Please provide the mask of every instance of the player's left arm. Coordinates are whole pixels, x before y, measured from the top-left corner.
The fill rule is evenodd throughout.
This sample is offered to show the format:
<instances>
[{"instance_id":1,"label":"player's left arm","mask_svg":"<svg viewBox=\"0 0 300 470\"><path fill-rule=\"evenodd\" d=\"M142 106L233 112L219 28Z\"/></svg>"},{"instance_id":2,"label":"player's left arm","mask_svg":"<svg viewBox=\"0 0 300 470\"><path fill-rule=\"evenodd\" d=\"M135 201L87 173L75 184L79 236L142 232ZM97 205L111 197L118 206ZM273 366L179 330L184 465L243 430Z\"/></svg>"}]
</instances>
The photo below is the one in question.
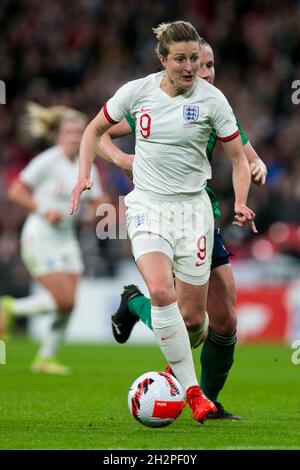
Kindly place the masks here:
<instances>
[{"instance_id":1,"label":"player's left arm","mask_svg":"<svg viewBox=\"0 0 300 470\"><path fill-rule=\"evenodd\" d=\"M236 119L236 123L238 127L246 156L250 167L251 175L252 182L257 185L260 186L264 185L266 180L267 174L267 170L266 166L262 160L258 155L249 140L247 136L242 128L240 122L235 114Z\"/></svg>"},{"instance_id":2,"label":"player's left arm","mask_svg":"<svg viewBox=\"0 0 300 470\"><path fill-rule=\"evenodd\" d=\"M119 123L114 125L106 132L102 135L101 139L98 139L97 146L97 151L99 156L105 160L110 162L114 164L127 173L131 174L134 156L126 153L121 150L112 140L118 138L132 134L133 131L126 118Z\"/></svg>"},{"instance_id":3,"label":"player's left arm","mask_svg":"<svg viewBox=\"0 0 300 470\"><path fill-rule=\"evenodd\" d=\"M222 142L223 147L232 164L233 171L232 172L232 179L235 196L235 205L234 209L235 213L235 219L233 223L242 227L248 225L249 225L254 233L258 233L257 232L254 222L255 214L251 209L247 207L247 202L248 194L251 182L251 177L250 170L247 158L245 154L240 136L239 135L231 140Z\"/></svg>"}]
</instances>

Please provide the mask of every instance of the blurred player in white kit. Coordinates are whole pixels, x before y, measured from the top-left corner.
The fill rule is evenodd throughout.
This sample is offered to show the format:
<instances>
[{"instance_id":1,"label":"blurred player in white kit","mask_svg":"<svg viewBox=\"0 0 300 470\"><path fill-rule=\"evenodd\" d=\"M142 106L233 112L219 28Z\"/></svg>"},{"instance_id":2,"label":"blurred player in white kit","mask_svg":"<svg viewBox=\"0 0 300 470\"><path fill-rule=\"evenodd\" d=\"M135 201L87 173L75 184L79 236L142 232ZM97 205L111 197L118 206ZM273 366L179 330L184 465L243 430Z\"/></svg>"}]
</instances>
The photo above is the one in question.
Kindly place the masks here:
<instances>
[{"instance_id":1,"label":"blurred player in white kit","mask_svg":"<svg viewBox=\"0 0 300 470\"><path fill-rule=\"evenodd\" d=\"M23 262L31 275L42 288L39 292L26 298L16 299L7 296L0 299L0 338L5 338L13 319L17 317L38 315L49 312L55 312L55 317L44 338L38 353L31 366L32 371L63 375L69 374L71 370L56 359L56 353L64 337L65 330L75 303L77 285L83 270L82 256L75 232L75 221L68 212L70 194L78 173L78 157L80 142L87 120L85 115L73 109L63 106L43 107L34 103L28 103L27 123L28 131L32 137L45 139L55 145L33 158L8 189L9 198L29 212L21 233L21 254ZM93 168L93 186L84 196L94 214L101 198L102 192L97 170Z\"/></svg>"}]
</instances>

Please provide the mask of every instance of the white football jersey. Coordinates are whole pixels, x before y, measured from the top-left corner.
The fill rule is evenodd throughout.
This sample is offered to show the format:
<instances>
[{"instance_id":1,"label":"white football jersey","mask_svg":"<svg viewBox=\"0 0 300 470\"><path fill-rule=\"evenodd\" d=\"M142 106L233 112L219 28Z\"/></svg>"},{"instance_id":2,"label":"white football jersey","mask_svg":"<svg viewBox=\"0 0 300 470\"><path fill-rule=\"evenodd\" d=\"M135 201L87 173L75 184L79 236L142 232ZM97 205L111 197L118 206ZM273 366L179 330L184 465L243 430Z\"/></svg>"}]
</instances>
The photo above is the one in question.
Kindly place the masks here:
<instances>
[{"instance_id":1,"label":"white football jersey","mask_svg":"<svg viewBox=\"0 0 300 470\"><path fill-rule=\"evenodd\" d=\"M159 88L164 72L160 72L140 79L129 82L120 88L116 93L104 106L104 112L108 120L112 123L116 123L129 114L136 120L136 142L135 157L133 167L133 179L136 188L143 191L148 191L162 195L188 195L197 193L205 187L207 180L211 178L211 168L206 155L206 148L210 132L214 127L220 140L227 141L234 139L239 133L233 112L227 100L220 90L198 77L193 88L182 95L171 97Z\"/></svg>"},{"instance_id":2,"label":"white football jersey","mask_svg":"<svg viewBox=\"0 0 300 470\"><path fill-rule=\"evenodd\" d=\"M71 194L73 188L77 182L79 161L77 157L73 162L65 156L62 149L57 145L45 151L33 158L23 171L19 174L19 179L32 190L34 199L37 203L39 208L39 212L31 213L28 217L23 227L22 236L27 236L34 233L37 236L48 238L75 237L74 228L75 219L74 215L69 215L69 209ZM93 184L91 190L85 191L82 195L82 200L90 200L97 199L101 196L102 192L97 169L93 167L91 177ZM47 210L57 210L63 215L62 220L56 224L51 224L43 217L42 212Z\"/></svg>"}]
</instances>

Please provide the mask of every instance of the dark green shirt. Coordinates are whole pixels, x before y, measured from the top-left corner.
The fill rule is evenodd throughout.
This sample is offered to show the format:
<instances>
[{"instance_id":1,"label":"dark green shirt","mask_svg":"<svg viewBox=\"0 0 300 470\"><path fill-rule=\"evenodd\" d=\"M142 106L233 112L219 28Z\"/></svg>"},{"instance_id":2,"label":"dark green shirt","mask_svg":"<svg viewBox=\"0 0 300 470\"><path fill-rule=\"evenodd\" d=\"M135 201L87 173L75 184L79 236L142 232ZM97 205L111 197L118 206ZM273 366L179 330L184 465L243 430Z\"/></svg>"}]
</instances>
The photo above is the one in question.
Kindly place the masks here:
<instances>
[{"instance_id":1,"label":"dark green shirt","mask_svg":"<svg viewBox=\"0 0 300 470\"><path fill-rule=\"evenodd\" d=\"M221 217L221 212L219 206L219 201L214 191L207 185L205 188L209 196L212 206L214 217L215 219ZM206 155L209 162L211 162L213 154L213 151L217 143L217 134L215 129L212 129L211 133L210 133L206 149ZM248 141L248 139L240 125L238 120L236 117L236 121L239 131L240 129L240 134L243 145L245 145ZM135 122L131 115L127 115L126 119L132 130L135 132Z\"/></svg>"}]
</instances>

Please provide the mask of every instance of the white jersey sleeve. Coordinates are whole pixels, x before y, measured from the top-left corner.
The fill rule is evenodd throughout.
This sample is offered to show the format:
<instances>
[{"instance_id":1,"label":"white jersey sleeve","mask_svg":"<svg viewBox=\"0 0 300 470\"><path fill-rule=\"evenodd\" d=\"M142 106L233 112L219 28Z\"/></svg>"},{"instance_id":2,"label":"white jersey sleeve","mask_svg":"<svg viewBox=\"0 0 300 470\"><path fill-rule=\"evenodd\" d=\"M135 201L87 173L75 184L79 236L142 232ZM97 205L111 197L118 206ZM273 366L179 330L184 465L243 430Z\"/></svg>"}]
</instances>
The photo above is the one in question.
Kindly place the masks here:
<instances>
[{"instance_id":1,"label":"white jersey sleeve","mask_svg":"<svg viewBox=\"0 0 300 470\"><path fill-rule=\"evenodd\" d=\"M23 169L19 175L19 179L33 190L42 183L44 179L47 179L49 171L51 164L51 160L44 155L45 154L41 154L31 160L27 166Z\"/></svg>"},{"instance_id":2,"label":"white jersey sleeve","mask_svg":"<svg viewBox=\"0 0 300 470\"><path fill-rule=\"evenodd\" d=\"M218 139L223 142L232 140L239 135L240 132L237 126L236 118L226 98L220 90L218 90L218 98L215 102L212 113L212 127L216 130Z\"/></svg>"},{"instance_id":3,"label":"white jersey sleeve","mask_svg":"<svg viewBox=\"0 0 300 470\"><path fill-rule=\"evenodd\" d=\"M109 122L113 124L119 122L126 116L131 113L130 112L132 100L133 84L135 81L129 82L124 85L116 92L114 96L107 101L103 107L104 113Z\"/></svg>"}]
</instances>

